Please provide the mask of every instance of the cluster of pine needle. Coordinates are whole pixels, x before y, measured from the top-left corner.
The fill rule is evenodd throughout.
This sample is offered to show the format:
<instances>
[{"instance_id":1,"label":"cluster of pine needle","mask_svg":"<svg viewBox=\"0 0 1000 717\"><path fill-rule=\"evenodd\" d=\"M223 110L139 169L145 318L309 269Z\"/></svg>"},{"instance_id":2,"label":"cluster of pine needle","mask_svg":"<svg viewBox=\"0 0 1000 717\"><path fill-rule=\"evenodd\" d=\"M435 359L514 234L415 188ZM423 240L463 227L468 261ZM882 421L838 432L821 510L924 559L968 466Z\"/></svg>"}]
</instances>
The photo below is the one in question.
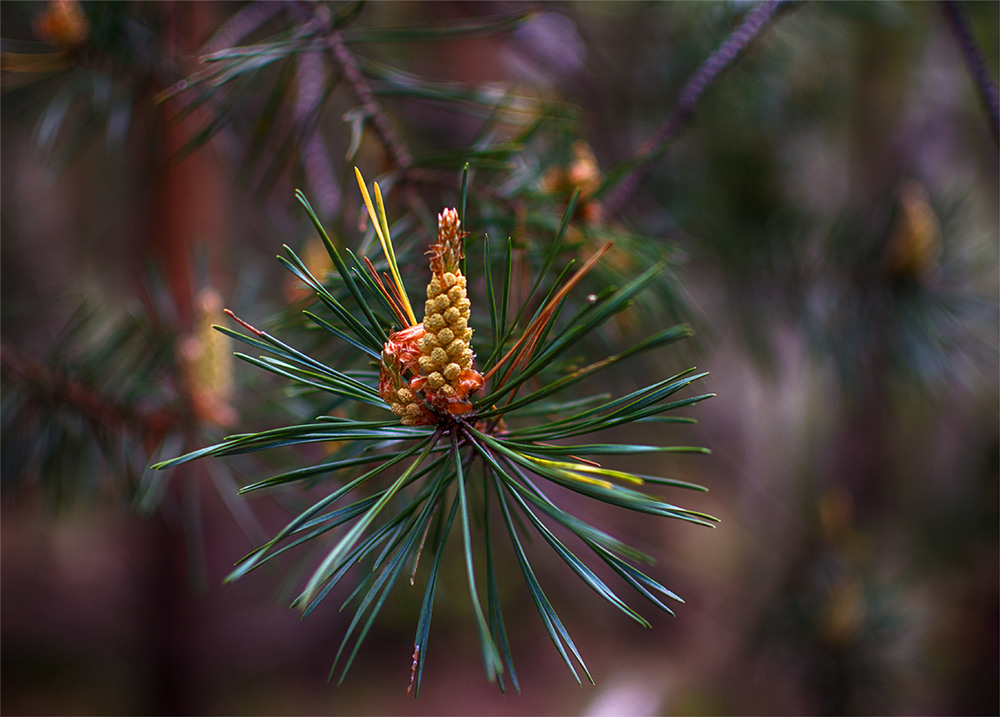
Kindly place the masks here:
<instances>
[{"instance_id":1,"label":"cluster of pine needle","mask_svg":"<svg viewBox=\"0 0 1000 717\"><path fill-rule=\"evenodd\" d=\"M627 283L570 303L568 298L613 247L608 242L543 295L540 281L516 312L510 304L512 251L510 241L484 267L485 296L475 298L490 322L480 322L467 293L470 283L463 269L465 233L457 209L445 208L438 217L439 236L431 244L424 319L417 323L397 262L381 193L376 183L374 203L359 172L359 184L383 253L379 265L336 247L303 195L299 196L325 243L337 275L328 280L315 276L289 248L281 261L315 293L327 312L306 314L336 342L348 342L369 366L335 369L238 318L247 334L221 327L220 331L262 353L239 357L309 388L329 393L357 407L303 424L232 436L222 442L157 465L164 469L202 456L219 456L322 441L337 447L327 460L244 486L244 493L306 481L330 486L327 493L239 563L233 579L296 546L324 541L324 556L295 601L308 614L361 562L366 566L348 600L356 610L333 667L342 661L344 675L394 584L425 572L426 585L414 642L412 689L419 691L428 646L429 628L445 548L454 527L461 535L469 593L488 679L519 687L500 608L500 576L494 555L496 536L506 534L542 623L573 674L591 679L580 654L545 593L524 545L533 533L554 550L586 585L643 626L649 623L557 535L562 531L575 535L595 558L653 606L671 612L664 600L680 598L634 564L652 558L560 507L552 487L564 488L618 508L710 526L712 517L671 504L644 490L649 485L698 488L676 480L633 473L602 465L595 456L704 450L691 447L577 442L576 437L636 422L691 420L666 415L709 396L676 397L702 375L689 370L621 396L583 396L573 388L585 379L635 355L673 343L691 333L683 324L663 329L621 351L572 370L557 368L568 350L626 308L663 268L653 265ZM548 252L557 257L573 213L570 206ZM486 236L486 254L495 255Z\"/></svg>"}]
</instances>

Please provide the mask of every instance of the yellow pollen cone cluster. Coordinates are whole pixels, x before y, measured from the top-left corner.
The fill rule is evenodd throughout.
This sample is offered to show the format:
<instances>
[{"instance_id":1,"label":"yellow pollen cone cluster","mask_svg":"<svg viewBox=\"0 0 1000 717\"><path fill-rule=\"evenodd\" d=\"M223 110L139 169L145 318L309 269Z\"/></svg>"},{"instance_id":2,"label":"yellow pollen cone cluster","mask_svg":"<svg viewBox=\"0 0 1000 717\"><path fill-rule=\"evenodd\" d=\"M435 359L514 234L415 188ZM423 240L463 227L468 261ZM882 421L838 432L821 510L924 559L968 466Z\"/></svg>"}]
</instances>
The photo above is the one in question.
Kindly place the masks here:
<instances>
[{"instance_id":1,"label":"yellow pollen cone cluster","mask_svg":"<svg viewBox=\"0 0 1000 717\"><path fill-rule=\"evenodd\" d=\"M473 331L468 326L470 311L470 302L466 295L466 278L459 273L446 272L442 277L434 277L426 289L428 297L425 307L424 329L426 333L419 343L421 354L419 361L421 373L427 377L427 387L447 396L453 394L462 371L472 367L473 352L469 346Z\"/></svg>"},{"instance_id":2,"label":"yellow pollen cone cluster","mask_svg":"<svg viewBox=\"0 0 1000 717\"><path fill-rule=\"evenodd\" d=\"M77 48L85 42L89 34L89 25L77 0L51 0L41 14L37 16L33 24L36 36L44 42L56 45L67 50Z\"/></svg>"},{"instance_id":3,"label":"yellow pollen cone cluster","mask_svg":"<svg viewBox=\"0 0 1000 717\"><path fill-rule=\"evenodd\" d=\"M456 209L444 209L438 217L438 241L430 247L432 277L427 287L424 319L421 323L393 333L383 349L380 393L404 425L425 425L437 421L429 406L440 414L457 415L466 413L473 408L467 397L483 385L483 377L473 367L474 355L470 343L473 331L469 324L471 304L467 296L467 281L461 270L463 234ZM406 373L413 374L408 382L405 377Z\"/></svg>"},{"instance_id":4,"label":"yellow pollen cone cluster","mask_svg":"<svg viewBox=\"0 0 1000 717\"><path fill-rule=\"evenodd\" d=\"M183 338L178 349L178 358L186 390L195 416L204 423L230 427L236 423L237 415L230 403L233 391L232 363L233 354L225 336L214 329L212 325L223 317L223 307L221 295L215 289L203 289L197 296L197 318L193 333Z\"/></svg>"},{"instance_id":5,"label":"yellow pollen cone cluster","mask_svg":"<svg viewBox=\"0 0 1000 717\"><path fill-rule=\"evenodd\" d=\"M469 345L473 331L468 325L471 304L467 296L467 281L460 268L464 233L460 231L460 223L456 209L446 209L438 215L439 241L430 248L432 277L427 287L423 325L425 333L418 343L421 355L418 361L420 373L426 380L423 386L433 404L465 399L469 392L480 385L469 387L468 381L476 379L471 376L474 353Z\"/></svg>"}]
</instances>

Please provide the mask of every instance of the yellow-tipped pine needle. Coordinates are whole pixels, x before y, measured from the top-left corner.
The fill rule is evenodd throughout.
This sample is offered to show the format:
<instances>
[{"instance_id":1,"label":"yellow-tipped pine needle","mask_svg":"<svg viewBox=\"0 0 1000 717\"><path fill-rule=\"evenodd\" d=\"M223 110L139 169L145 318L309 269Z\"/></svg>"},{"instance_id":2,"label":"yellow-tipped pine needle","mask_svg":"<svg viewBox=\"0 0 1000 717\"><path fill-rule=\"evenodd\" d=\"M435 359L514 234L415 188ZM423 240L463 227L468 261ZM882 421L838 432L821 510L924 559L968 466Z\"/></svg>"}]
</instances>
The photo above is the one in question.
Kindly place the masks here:
<instances>
[{"instance_id":1,"label":"yellow-tipped pine needle","mask_svg":"<svg viewBox=\"0 0 1000 717\"><path fill-rule=\"evenodd\" d=\"M377 213L367 189L362 175L359 169L355 167L356 176L367 210L388 262L393 281L396 285L410 326L418 323L401 280L392 245L379 185L375 182L374 187L378 209Z\"/></svg>"},{"instance_id":2,"label":"yellow-tipped pine needle","mask_svg":"<svg viewBox=\"0 0 1000 717\"><path fill-rule=\"evenodd\" d=\"M625 482L641 485L644 483L643 479L632 474L583 463L574 463L544 459L533 456L529 456L533 461L566 474L577 480L598 484L609 488L613 487L610 482L577 474L588 473L615 479Z\"/></svg>"}]
</instances>

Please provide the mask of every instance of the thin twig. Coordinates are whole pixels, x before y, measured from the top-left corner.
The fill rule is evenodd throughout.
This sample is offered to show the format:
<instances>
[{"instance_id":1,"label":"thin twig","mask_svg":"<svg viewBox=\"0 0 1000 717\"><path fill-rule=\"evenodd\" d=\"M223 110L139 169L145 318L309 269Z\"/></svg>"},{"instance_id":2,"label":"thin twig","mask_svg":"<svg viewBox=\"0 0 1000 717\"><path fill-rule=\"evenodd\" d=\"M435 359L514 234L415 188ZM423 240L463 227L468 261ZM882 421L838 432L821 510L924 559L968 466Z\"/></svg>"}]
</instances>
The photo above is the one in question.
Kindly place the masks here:
<instances>
[{"instance_id":1,"label":"thin twig","mask_svg":"<svg viewBox=\"0 0 1000 717\"><path fill-rule=\"evenodd\" d=\"M693 114L700 99L715 79L739 57L760 34L772 19L779 8L788 4L788 0L768 0L748 12L741 23L711 55L701 64L682 90L677 106L657 132L639 146L633 157L634 167L609 196L604 206L609 215L617 213L625 202L633 193L649 169L650 164L662 154Z\"/></svg>"},{"instance_id":2,"label":"thin twig","mask_svg":"<svg viewBox=\"0 0 1000 717\"><path fill-rule=\"evenodd\" d=\"M981 49L973 37L967 21L956 0L943 0L942 5L950 26L959 43L968 68L990 121L990 128L995 140L1000 141L1000 100L996 81L991 76Z\"/></svg>"},{"instance_id":3,"label":"thin twig","mask_svg":"<svg viewBox=\"0 0 1000 717\"><path fill-rule=\"evenodd\" d=\"M376 100L369 84L362 74L354 56L344 43L338 32L327 30L325 34L326 44L356 98L361 104L375 131L397 169L404 173L413 165L412 156L400 139L388 118Z\"/></svg>"}]
</instances>

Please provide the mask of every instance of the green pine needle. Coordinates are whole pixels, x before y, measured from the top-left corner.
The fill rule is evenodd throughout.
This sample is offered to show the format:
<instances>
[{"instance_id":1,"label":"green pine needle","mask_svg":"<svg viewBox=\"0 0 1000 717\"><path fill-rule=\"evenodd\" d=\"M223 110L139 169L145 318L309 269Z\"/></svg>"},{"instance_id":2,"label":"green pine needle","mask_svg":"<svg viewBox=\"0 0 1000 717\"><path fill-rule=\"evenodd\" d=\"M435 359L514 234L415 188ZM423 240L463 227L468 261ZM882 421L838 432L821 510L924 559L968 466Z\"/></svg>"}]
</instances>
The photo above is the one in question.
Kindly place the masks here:
<instances>
[{"instance_id":1,"label":"green pine needle","mask_svg":"<svg viewBox=\"0 0 1000 717\"><path fill-rule=\"evenodd\" d=\"M306 312L311 322L356 351L357 368L349 360L332 367L237 318L247 333L220 327L222 333L255 349L260 355L237 354L244 360L307 389L334 395L347 416L320 416L311 422L232 436L217 444L155 465L162 470L198 458L325 442L337 449L322 462L289 470L244 486L242 493L330 483L330 492L297 515L271 539L241 560L228 579L233 580L289 551L332 539L295 602L308 616L361 564L367 566L342 607L355 611L332 666L342 682L389 594L404 574L426 581L414 638L410 689L417 696L424 678L431 621L445 550L457 518L469 598L488 680L520 690L501 609L500 590L505 581L496 561L496 538L506 537L546 632L576 680L594 681L531 563L525 540L538 535L586 586L641 626L650 624L607 580L612 577L671 615L663 599L681 599L633 564L653 562L650 556L562 508L547 486L555 485L618 508L710 527L713 517L660 500L647 487L701 488L685 481L628 472L596 463L590 458L705 451L695 447L572 441L609 428L647 421L692 422L673 413L708 398L710 394L676 397L705 375L690 369L617 397L574 393L581 382L640 354L664 348L692 334L687 325L669 327L570 371L559 366L569 351L625 309L656 279L663 265L654 265L615 288L600 291L581 303L576 293L611 245L604 246L574 272L564 269L550 286L550 268L561 254L574 209L570 200L523 303L510 319L513 244L509 239L500 253L484 241L485 297L473 297L473 308L487 304L488 328L478 329L474 345L485 358L486 386L469 396L470 411L444 412L428 404L429 425L403 426L382 398L384 376L364 364L381 359L404 305L403 278L388 236L389 224L378 185L374 202L367 201L400 297L390 299L361 259L335 247L302 193L296 194L326 244L337 276L332 284L320 282L288 247L281 262L318 295L320 308ZM582 550L570 550L566 536L580 542ZM607 576L598 575L593 563L605 566ZM494 507L502 520L490 524ZM461 196L468 192L466 170Z\"/></svg>"}]
</instances>

